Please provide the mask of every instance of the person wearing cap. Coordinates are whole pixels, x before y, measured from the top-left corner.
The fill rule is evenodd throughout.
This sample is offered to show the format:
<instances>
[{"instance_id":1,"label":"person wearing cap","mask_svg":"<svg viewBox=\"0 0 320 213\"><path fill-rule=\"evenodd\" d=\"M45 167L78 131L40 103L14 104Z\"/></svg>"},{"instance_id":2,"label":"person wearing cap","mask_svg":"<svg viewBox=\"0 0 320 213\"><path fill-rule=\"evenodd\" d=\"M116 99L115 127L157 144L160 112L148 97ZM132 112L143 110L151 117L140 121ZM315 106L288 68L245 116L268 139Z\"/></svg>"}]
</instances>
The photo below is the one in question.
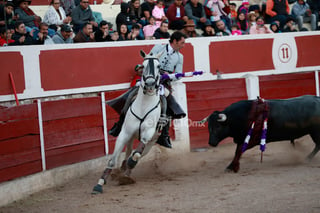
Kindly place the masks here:
<instances>
[{"instance_id":1,"label":"person wearing cap","mask_svg":"<svg viewBox=\"0 0 320 213\"><path fill-rule=\"evenodd\" d=\"M64 10L60 5L60 0L51 0L50 5L44 16L43 22L47 23L48 24L50 28L54 29L56 31L60 25L61 26L63 24L69 24L71 21L72 20L70 16L67 17Z\"/></svg>"},{"instance_id":2,"label":"person wearing cap","mask_svg":"<svg viewBox=\"0 0 320 213\"><path fill-rule=\"evenodd\" d=\"M196 33L195 28L195 26L194 21L190 19L191 20L188 20L184 26L184 28L180 31L183 33L188 37L196 37L200 36Z\"/></svg>"},{"instance_id":3,"label":"person wearing cap","mask_svg":"<svg viewBox=\"0 0 320 213\"><path fill-rule=\"evenodd\" d=\"M6 27L8 29L12 29L12 34L14 30L14 22L18 19L16 18L18 17L13 15L14 8L14 4L12 2L8 2L4 5L1 5L0 3L0 27Z\"/></svg>"},{"instance_id":4,"label":"person wearing cap","mask_svg":"<svg viewBox=\"0 0 320 213\"><path fill-rule=\"evenodd\" d=\"M73 43L73 39L71 37L73 32L70 26L66 24L64 24L60 27L62 28L52 37L53 42L56 44L62 44Z\"/></svg>"},{"instance_id":5,"label":"person wearing cap","mask_svg":"<svg viewBox=\"0 0 320 213\"><path fill-rule=\"evenodd\" d=\"M20 0L19 2L19 6L20 7L16 8L15 12L18 17L18 20L23 22L25 24L27 31L28 32L29 32L33 29L38 29L39 25L41 22L41 17L35 14L34 11L29 8L30 3L31 5L31 0Z\"/></svg>"},{"instance_id":6,"label":"person wearing cap","mask_svg":"<svg viewBox=\"0 0 320 213\"><path fill-rule=\"evenodd\" d=\"M143 65L139 64L138 63L135 67L135 69L134 69L136 74L132 80L130 84L131 89L132 87L137 86L138 82L140 82L143 70Z\"/></svg>"},{"instance_id":7,"label":"person wearing cap","mask_svg":"<svg viewBox=\"0 0 320 213\"><path fill-rule=\"evenodd\" d=\"M158 44L154 46L150 52L150 54L156 55L161 53L159 58L160 66L160 70L161 74L183 73L183 55L179 52L181 48L183 48L185 44L186 35L185 35L179 31L175 31L170 37L169 44ZM162 114L161 117L166 119L166 116L168 116L173 119L179 119L185 117L186 115L182 108L180 106L175 100L175 99L171 94L171 81L175 81L180 79L174 79L170 80L161 81L161 84L165 87L163 96L161 94L161 101L166 106L166 115ZM119 121L115 123L113 127L109 130L109 134L113 136L118 136L121 130L124 120L126 112L130 103L131 99L137 91L136 87L130 90L124 95L119 97L127 97L122 112L121 110ZM169 121L162 131L161 134L156 143L160 145L168 148L172 148L169 135L169 126L170 122ZM121 99L117 98L111 102L107 103L116 110L119 109L119 104L118 104Z\"/></svg>"}]
</instances>

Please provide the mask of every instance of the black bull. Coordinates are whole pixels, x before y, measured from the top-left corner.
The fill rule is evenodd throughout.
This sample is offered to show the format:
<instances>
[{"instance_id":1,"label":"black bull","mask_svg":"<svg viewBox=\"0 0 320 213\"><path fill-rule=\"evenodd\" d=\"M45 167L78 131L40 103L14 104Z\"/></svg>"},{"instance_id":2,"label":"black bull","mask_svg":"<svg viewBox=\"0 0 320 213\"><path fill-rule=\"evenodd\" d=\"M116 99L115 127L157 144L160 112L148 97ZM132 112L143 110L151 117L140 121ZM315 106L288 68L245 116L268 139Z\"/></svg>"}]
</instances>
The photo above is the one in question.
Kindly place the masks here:
<instances>
[{"instance_id":1,"label":"black bull","mask_svg":"<svg viewBox=\"0 0 320 213\"><path fill-rule=\"evenodd\" d=\"M288 140L292 141L305 135L310 135L315 144L314 150L308 155L308 159L312 159L320 149L320 97L308 95L295 98L278 100L267 100L269 110L268 114L267 131L266 143L270 142ZM244 100L232 104L222 111L214 111L206 120L208 121L209 137L209 144L212 146L217 146L219 142L228 137L232 137L237 145L235 155L233 160L227 168L227 170L231 170L235 172L239 170L240 165L239 161L242 153L242 148L249 129L248 127L249 119L248 119L252 105L253 100ZM249 144L247 150L258 144Z\"/></svg>"}]
</instances>

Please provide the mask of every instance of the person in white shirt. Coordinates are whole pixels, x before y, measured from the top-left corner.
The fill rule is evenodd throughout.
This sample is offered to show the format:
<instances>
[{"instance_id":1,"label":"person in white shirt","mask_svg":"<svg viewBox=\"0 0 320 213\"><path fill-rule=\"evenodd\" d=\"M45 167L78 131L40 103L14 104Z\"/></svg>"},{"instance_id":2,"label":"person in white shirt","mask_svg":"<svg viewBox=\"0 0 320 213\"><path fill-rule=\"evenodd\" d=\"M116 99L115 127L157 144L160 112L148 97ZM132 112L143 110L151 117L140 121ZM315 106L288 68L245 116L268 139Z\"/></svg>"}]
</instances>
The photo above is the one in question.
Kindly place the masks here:
<instances>
[{"instance_id":1,"label":"person in white shirt","mask_svg":"<svg viewBox=\"0 0 320 213\"><path fill-rule=\"evenodd\" d=\"M71 18L70 16L67 17L64 10L60 5L60 0L51 0L50 6L49 7L44 16L44 18L43 22L47 23L48 24L50 28L57 30L58 26L61 26L62 24L66 24L70 23L72 19Z\"/></svg>"}]
</instances>

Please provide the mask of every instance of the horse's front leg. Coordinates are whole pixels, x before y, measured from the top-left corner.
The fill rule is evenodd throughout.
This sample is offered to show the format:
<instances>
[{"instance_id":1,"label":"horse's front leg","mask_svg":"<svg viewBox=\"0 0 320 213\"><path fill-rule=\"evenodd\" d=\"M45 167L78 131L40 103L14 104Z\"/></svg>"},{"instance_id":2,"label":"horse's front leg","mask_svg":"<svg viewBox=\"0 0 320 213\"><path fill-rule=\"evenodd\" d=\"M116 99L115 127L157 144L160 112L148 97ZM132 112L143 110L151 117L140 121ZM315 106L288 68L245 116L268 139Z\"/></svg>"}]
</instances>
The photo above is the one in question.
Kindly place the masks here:
<instances>
[{"instance_id":1,"label":"horse's front leg","mask_svg":"<svg viewBox=\"0 0 320 213\"><path fill-rule=\"evenodd\" d=\"M116 166L119 158L119 156L124 147L126 142L125 139L125 134L121 134L121 132L118 138L117 137L115 148L111 158L108 162L107 167L104 171L102 175L98 181L97 185L95 185L93 189L92 194L98 194L103 192L102 186L104 185L102 184L106 184L107 180L107 179L111 173L113 168Z\"/></svg>"}]
</instances>

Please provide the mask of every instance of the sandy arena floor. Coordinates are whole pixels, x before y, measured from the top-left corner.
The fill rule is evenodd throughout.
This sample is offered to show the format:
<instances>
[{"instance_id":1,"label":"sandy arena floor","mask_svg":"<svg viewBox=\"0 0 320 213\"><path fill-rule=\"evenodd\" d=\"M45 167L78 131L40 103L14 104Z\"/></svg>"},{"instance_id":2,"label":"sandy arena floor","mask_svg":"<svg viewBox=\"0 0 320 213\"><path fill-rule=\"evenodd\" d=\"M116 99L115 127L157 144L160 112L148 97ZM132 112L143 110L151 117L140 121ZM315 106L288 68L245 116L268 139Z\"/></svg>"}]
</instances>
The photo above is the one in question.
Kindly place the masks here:
<instances>
[{"instance_id":1,"label":"sandy arena floor","mask_svg":"<svg viewBox=\"0 0 320 213\"><path fill-rule=\"evenodd\" d=\"M36 193L24 199L0 208L0 213L18 213L22 212L29 213L80 213L105 212L122 213L139 212L154 213L162 212L169 213L194 213L210 212L218 213L247 212L306 213L320 212L320 153L310 162L305 161L305 157L313 150L314 145L309 136L296 141L295 149L291 146L289 141L277 143L268 144L264 156L263 162L261 165L259 146L247 151L243 156L240 162L240 173L225 173L224 169L231 162L235 149L235 144L220 145L216 148L211 148L204 152L192 152L179 156L171 157L160 155L155 160L139 163L131 176L138 182L132 185L119 186L116 181L110 181L104 187L104 193L100 195L91 195L91 191L101 174L103 170L78 178L64 185Z\"/></svg>"}]
</instances>

